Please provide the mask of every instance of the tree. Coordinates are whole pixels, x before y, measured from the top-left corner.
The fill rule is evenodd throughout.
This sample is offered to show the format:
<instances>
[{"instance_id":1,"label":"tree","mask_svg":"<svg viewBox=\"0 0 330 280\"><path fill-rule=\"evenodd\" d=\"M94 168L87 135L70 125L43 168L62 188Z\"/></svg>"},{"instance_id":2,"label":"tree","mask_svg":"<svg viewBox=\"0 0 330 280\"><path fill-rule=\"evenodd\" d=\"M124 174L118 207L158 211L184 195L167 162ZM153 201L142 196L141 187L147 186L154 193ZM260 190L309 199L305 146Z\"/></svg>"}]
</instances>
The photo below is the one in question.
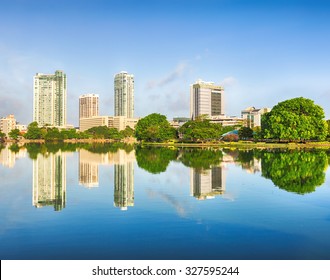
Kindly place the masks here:
<instances>
[{"instance_id":1,"label":"tree","mask_svg":"<svg viewBox=\"0 0 330 280\"><path fill-rule=\"evenodd\" d=\"M108 133L104 136L106 136L106 138L117 140L121 140L123 137L123 135L115 128L109 128Z\"/></svg>"},{"instance_id":2,"label":"tree","mask_svg":"<svg viewBox=\"0 0 330 280\"><path fill-rule=\"evenodd\" d=\"M184 140L197 141L202 141L219 139L221 134L222 134L222 126L218 124L211 123L210 120L205 119L201 118L203 119L198 119L189 121L182 125L179 129L179 133L182 137Z\"/></svg>"},{"instance_id":3,"label":"tree","mask_svg":"<svg viewBox=\"0 0 330 280\"><path fill-rule=\"evenodd\" d=\"M108 135L109 129L107 126L96 126L98 127L93 127L87 130L86 132L92 135L94 139L107 138L106 136Z\"/></svg>"},{"instance_id":4,"label":"tree","mask_svg":"<svg viewBox=\"0 0 330 280\"><path fill-rule=\"evenodd\" d=\"M110 128L106 126L99 126L97 127L93 127L87 130L86 132L91 135L95 139L110 139L119 140L123 138L123 137L116 128Z\"/></svg>"},{"instance_id":5,"label":"tree","mask_svg":"<svg viewBox=\"0 0 330 280\"><path fill-rule=\"evenodd\" d=\"M44 138L46 139L44 140L51 141L62 141L63 139L63 134L61 134L58 128L49 128L48 127L47 132Z\"/></svg>"},{"instance_id":6,"label":"tree","mask_svg":"<svg viewBox=\"0 0 330 280\"><path fill-rule=\"evenodd\" d=\"M131 127L127 126L126 127L125 129L120 131L121 135L124 137L122 138L130 137L134 136L134 131Z\"/></svg>"},{"instance_id":7,"label":"tree","mask_svg":"<svg viewBox=\"0 0 330 280\"><path fill-rule=\"evenodd\" d=\"M257 126L253 128L253 138L256 140L263 138L262 137L261 127L259 126Z\"/></svg>"},{"instance_id":8,"label":"tree","mask_svg":"<svg viewBox=\"0 0 330 280\"><path fill-rule=\"evenodd\" d=\"M247 127L241 127L238 131L238 135L240 139L249 139L253 138L253 130L251 128Z\"/></svg>"},{"instance_id":9,"label":"tree","mask_svg":"<svg viewBox=\"0 0 330 280\"><path fill-rule=\"evenodd\" d=\"M63 139L74 139L78 138L78 133L77 135L76 129L73 128L73 129L62 130L60 133L61 133Z\"/></svg>"},{"instance_id":10,"label":"tree","mask_svg":"<svg viewBox=\"0 0 330 280\"><path fill-rule=\"evenodd\" d=\"M328 129L327 134L327 139L330 140L330 120L325 121L327 122Z\"/></svg>"},{"instance_id":11,"label":"tree","mask_svg":"<svg viewBox=\"0 0 330 280\"><path fill-rule=\"evenodd\" d=\"M0 141L3 141L6 136L7 135L0 130Z\"/></svg>"},{"instance_id":12,"label":"tree","mask_svg":"<svg viewBox=\"0 0 330 280\"><path fill-rule=\"evenodd\" d=\"M324 140L327 135L327 124L324 118L324 110L319 106L314 104L312 100L301 97L295 98L278 103L269 113L265 113L262 118L262 134L264 138L272 139L299 140Z\"/></svg>"},{"instance_id":13,"label":"tree","mask_svg":"<svg viewBox=\"0 0 330 280\"><path fill-rule=\"evenodd\" d=\"M8 133L8 135L9 137L15 140L17 140L20 135L21 135L19 129L14 129L12 130Z\"/></svg>"},{"instance_id":14,"label":"tree","mask_svg":"<svg viewBox=\"0 0 330 280\"><path fill-rule=\"evenodd\" d=\"M28 130L26 134L23 136L27 139L43 139L42 132L41 128L38 127L38 123L37 122L33 122L28 125Z\"/></svg>"},{"instance_id":15,"label":"tree","mask_svg":"<svg viewBox=\"0 0 330 280\"><path fill-rule=\"evenodd\" d=\"M136 126L135 131L135 135L138 140L148 141L153 142L159 142L171 140L176 138L176 130L172 127L170 125L165 116L157 113L153 113L139 120Z\"/></svg>"}]
</instances>

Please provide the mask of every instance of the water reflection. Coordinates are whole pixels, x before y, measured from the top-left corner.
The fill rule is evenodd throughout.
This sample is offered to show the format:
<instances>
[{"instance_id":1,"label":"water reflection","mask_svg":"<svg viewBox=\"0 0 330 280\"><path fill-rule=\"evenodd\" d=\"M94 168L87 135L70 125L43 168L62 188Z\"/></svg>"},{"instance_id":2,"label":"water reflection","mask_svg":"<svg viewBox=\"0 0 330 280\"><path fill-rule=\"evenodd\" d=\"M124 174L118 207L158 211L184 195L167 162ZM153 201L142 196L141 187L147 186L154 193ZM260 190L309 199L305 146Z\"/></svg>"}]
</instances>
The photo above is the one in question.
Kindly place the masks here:
<instances>
[{"instance_id":1,"label":"water reflection","mask_svg":"<svg viewBox=\"0 0 330 280\"><path fill-rule=\"evenodd\" d=\"M13 168L15 165L17 159L26 157L26 153L27 153L25 148L18 149L11 149L12 146L6 145L8 146L0 146L0 164L8 168Z\"/></svg>"},{"instance_id":2,"label":"water reflection","mask_svg":"<svg viewBox=\"0 0 330 280\"><path fill-rule=\"evenodd\" d=\"M38 154L36 159L33 162L33 205L36 207L53 206L55 211L60 211L65 207L66 201L66 155L60 151L54 154L52 153L47 153L44 155Z\"/></svg>"},{"instance_id":3,"label":"water reflection","mask_svg":"<svg viewBox=\"0 0 330 280\"><path fill-rule=\"evenodd\" d=\"M106 154L101 154L93 153L87 150L81 149L79 151L79 184L88 188L97 187L98 187L99 183L99 165L102 164L107 164L108 162L108 155Z\"/></svg>"},{"instance_id":4,"label":"water reflection","mask_svg":"<svg viewBox=\"0 0 330 280\"><path fill-rule=\"evenodd\" d=\"M79 151L79 163L78 180L79 184L87 188L94 188L99 186L99 165L113 166L114 206L124 210L134 206L134 165L135 159L139 167L153 174L165 172L171 162L181 163L190 168L190 194L199 200L203 200L213 198L219 195L224 195L226 191L226 164L232 163L239 166L244 170L252 174L261 172L261 176L271 180L279 188L293 193L302 194L314 192L317 186L321 186L325 181L325 172L329 163L329 150L236 150L207 148L201 149L194 148L136 147L119 144L111 145L83 144L49 145L32 144L22 147L2 146L0 150L0 164L8 168L13 168L17 159L24 158L28 153L33 162L33 205L37 207L48 206L53 206L56 211L62 210L66 204L66 151Z\"/></svg>"},{"instance_id":5,"label":"water reflection","mask_svg":"<svg viewBox=\"0 0 330 280\"><path fill-rule=\"evenodd\" d=\"M131 207L134 206L134 167L133 163L135 159L134 151L127 153L123 150L119 150L114 156L114 206L118 207L122 210L127 210L127 207Z\"/></svg>"},{"instance_id":6,"label":"water reflection","mask_svg":"<svg viewBox=\"0 0 330 280\"><path fill-rule=\"evenodd\" d=\"M114 165L114 206L126 211L128 207L134 206L134 168L135 154L133 149L116 149L111 152L105 153L97 153L94 151L99 151L103 152L105 150L100 145L96 145L88 150L82 149L79 150L79 184L89 188L95 187L99 186L99 165Z\"/></svg>"},{"instance_id":7,"label":"water reflection","mask_svg":"<svg viewBox=\"0 0 330 280\"><path fill-rule=\"evenodd\" d=\"M178 156L178 149L172 149L164 147L139 147L139 145L136 149L136 158L138 166L143 169L151 173L156 174L161 173L166 171L167 167L171 161L176 160Z\"/></svg>"},{"instance_id":8,"label":"water reflection","mask_svg":"<svg viewBox=\"0 0 330 280\"><path fill-rule=\"evenodd\" d=\"M190 175L191 173L191 195L200 200L209 199L213 198L218 195L221 195L225 193L225 172L223 168L219 166L209 168L208 170L200 170L196 168L191 168Z\"/></svg>"},{"instance_id":9,"label":"water reflection","mask_svg":"<svg viewBox=\"0 0 330 280\"><path fill-rule=\"evenodd\" d=\"M299 194L314 192L316 187L321 186L325 181L325 172L328 166L327 156L325 151L317 151L303 152L295 150L283 152L276 150L274 151L261 153L262 171L262 176L272 180L275 185L282 189Z\"/></svg>"}]
</instances>

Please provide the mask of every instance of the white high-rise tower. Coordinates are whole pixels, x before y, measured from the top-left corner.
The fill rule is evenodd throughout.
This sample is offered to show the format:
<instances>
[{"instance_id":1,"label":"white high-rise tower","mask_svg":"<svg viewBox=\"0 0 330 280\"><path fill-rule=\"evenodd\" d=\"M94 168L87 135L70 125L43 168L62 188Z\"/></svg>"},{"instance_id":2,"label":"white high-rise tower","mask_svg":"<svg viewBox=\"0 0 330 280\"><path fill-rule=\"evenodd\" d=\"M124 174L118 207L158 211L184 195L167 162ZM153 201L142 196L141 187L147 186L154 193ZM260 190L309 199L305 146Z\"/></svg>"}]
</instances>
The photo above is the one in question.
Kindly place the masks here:
<instances>
[{"instance_id":1,"label":"white high-rise tower","mask_svg":"<svg viewBox=\"0 0 330 280\"><path fill-rule=\"evenodd\" d=\"M33 117L33 121L37 121L40 126L48 125L53 126L57 126L61 127L66 126L67 122L67 83L66 74L62 71L56 71L55 74L45 74L37 73L34 77L34 96Z\"/></svg>"},{"instance_id":2,"label":"white high-rise tower","mask_svg":"<svg viewBox=\"0 0 330 280\"><path fill-rule=\"evenodd\" d=\"M114 116L124 116L128 118L133 118L134 114L134 76L123 71L115 75L114 82Z\"/></svg>"}]
</instances>

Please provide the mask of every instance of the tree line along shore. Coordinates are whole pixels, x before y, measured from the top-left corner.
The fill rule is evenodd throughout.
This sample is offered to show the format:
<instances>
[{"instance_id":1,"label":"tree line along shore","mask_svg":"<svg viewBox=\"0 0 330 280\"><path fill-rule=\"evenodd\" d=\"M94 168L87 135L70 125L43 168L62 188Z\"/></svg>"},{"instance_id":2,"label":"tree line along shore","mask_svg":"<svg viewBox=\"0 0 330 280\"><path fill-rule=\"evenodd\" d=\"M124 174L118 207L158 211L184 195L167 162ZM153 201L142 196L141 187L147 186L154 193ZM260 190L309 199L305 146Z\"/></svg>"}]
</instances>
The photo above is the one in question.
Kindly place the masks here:
<instances>
[{"instance_id":1,"label":"tree line along shore","mask_svg":"<svg viewBox=\"0 0 330 280\"><path fill-rule=\"evenodd\" d=\"M236 146L274 146L283 147L284 145L291 146L311 146L330 147L330 120L325 120L324 110L309 99L299 97L278 103L270 112L262 115L261 126L252 128L244 126L223 126L219 124L212 123L206 116L200 116L194 120L191 120L185 123L177 129L171 126L167 120L166 116L156 113L151 114L139 120L134 130L128 126L123 130L119 131L115 128L111 128L104 126L93 127L83 132L72 129L59 129L55 127L39 127L37 122L33 122L28 125L27 133L23 134L17 129L10 131L8 137L0 131L0 142L18 142L22 143L35 142L92 142L109 143L116 142L170 145L176 145L203 146L207 145Z\"/></svg>"}]
</instances>

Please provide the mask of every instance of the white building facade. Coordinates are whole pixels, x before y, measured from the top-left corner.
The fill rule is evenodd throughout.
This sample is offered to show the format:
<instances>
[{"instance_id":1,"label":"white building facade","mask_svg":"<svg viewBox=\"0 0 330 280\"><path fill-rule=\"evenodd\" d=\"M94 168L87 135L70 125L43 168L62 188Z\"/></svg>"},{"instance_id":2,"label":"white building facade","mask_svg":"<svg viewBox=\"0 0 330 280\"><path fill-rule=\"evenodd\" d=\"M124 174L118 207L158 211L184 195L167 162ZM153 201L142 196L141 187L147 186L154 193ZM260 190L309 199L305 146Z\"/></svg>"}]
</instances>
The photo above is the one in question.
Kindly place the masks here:
<instances>
[{"instance_id":1,"label":"white building facade","mask_svg":"<svg viewBox=\"0 0 330 280\"><path fill-rule=\"evenodd\" d=\"M50 126L65 127L67 123L67 81L66 74L62 71L56 71L55 74L45 74L37 73L34 77L34 96L33 117L33 121L38 122L39 126L50 125Z\"/></svg>"},{"instance_id":2,"label":"white building facade","mask_svg":"<svg viewBox=\"0 0 330 280\"><path fill-rule=\"evenodd\" d=\"M16 120L14 116L12 114L0 119L0 131L6 134L7 138L10 131L16 128Z\"/></svg>"},{"instance_id":3,"label":"white building facade","mask_svg":"<svg viewBox=\"0 0 330 280\"><path fill-rule=\"evenodd\" d=\"M241 115L243 120L244 127L245 126L252 128L257 127L261 127L261 119L262 115L266 113L271 111L271 108L267 108L257 109L254 107L249 107L241 111Z\"/></svg>"},{"instance_id":4,"label":"white building facade","mask_svg":"<svg viewBox=\"0 0 330 280\"><path fill-rule=\"evenodd\" d=\"M124 116L128 118L134 118L134 75L128 74L125 70L115 75L114 82L114 110L115 116Z\"/></svg>"},{"instance_id":5,"label":"white building facade","mask_svg":"<svg viewBox=\"0 0 330 280\"><path fill-rule=\"evenodd\" d=\"M212 82L205 82L199 79L196 83L190 86L190 115L191 119L195 120L197 118L202 115L206 115L209 117L215 116L224 115L224 87L216 85Z\"/></svg>"}]
</instances>

